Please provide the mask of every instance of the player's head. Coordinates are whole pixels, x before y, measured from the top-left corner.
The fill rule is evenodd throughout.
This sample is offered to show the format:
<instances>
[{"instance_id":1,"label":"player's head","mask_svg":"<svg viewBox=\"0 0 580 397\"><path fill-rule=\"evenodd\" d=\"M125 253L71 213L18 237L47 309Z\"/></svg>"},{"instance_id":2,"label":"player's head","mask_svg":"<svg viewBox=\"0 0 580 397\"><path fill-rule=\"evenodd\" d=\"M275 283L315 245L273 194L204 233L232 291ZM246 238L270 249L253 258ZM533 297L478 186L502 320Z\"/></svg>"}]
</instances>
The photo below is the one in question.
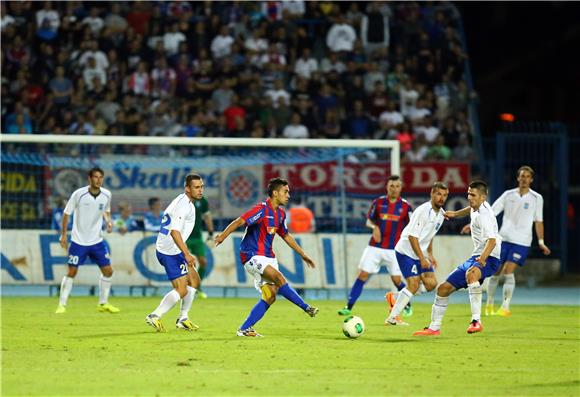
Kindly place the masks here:
<instances>
[{"instance_id":1,"label":"player's head","mask_svg":"<svg viewBox=\"0 0 580 397\"><path fill-rule=\"evenodd\" d=\"M104 171L99 167L95 166L88 171L88 178L90 187L94 189L99 188L102 186L104 177Z\"/></svg>"},{"instance_id":2,"label":"player's head","mask_svg":"<svg viewBox=\"0 0 580 397\"><path fill-rule=\"evenodd\" d=\"M278 203L282 205L287 205L290 198L288 182L287 180L277 177L270 180L268 184L268 195L272 201L276 201Z\"/></svg>"},{"instance_id":3,"label":"player's head","mask_svg":"<svg viewBox=\"0 0 580 397\"><path fill-rule=\"evenodd\" d=\"M150 209L152 212L156 212L161 210L161 202L159 197L152 197L148 199L148 205Z\"/></svg>"},{"instance_id":4,"label":"player's head","mask_svg":"<svg viewBox=\"0 0 580 397\"><path fill-rule=\"evenodd\" d=\"M430 195L432 204L435 208L439 209L443 207L447 199L449 194L449 190L447 185L444 182L438 181L432 184L432 186Z\"/></svg>"},{"instance_id":5,"label":"player's head","mask_svg":"<svg viewBox=\"0 0 580 397\"><path fill-rule=\"evenodd\" d=\"M399 197L400 197L402 189L402 182L401 178L397 175L392 175L388 178L386 186L387 194L390 199L395 199Z\"/></svg>"},{"instance_id":6,"label":"player's head","mask_svg":"<svg viewBox=\"0 0 580 397\"><path fill-rule=\"evenodd\" d=\"M517 174L517 179L519 188L529 188L531 184L533 182L534 172L534 171L530 166L524 165L518 169Z\"/></svg>"},{"instance_id":7,"label":"player's head","mask_svg":"<svg viewBox=\"0 0 580 397\"><path fill-rule=\"evenodd\" d=\"M199 174L191 173L185 176L185 191L189 198L193 200L198 200L202 199L204 190L204 184L202 178Z\"/></svg>"},{"instance_id":8,"label":"player's head","mask_svg":"<svg viewBox=\"0 0 580 397\"><path fill-rule=\"evenodd\" d=\"M484 181L480 180L474 180L469 184L468 193L468 200L470 207L476 210L479 208L482 203L486 200L488 191L487 185Z\"/></svg>"}]
</instances>

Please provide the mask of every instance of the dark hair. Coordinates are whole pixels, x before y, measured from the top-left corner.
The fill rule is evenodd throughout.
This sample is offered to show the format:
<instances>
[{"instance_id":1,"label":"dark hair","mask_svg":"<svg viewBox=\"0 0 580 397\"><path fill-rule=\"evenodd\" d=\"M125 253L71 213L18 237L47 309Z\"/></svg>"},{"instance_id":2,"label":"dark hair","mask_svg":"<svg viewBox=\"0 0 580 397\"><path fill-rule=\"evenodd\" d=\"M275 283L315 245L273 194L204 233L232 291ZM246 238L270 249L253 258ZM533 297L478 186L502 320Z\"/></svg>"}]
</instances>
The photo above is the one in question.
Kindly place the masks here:
<instances>
[{"instance_id":1,"label":"dark hair","mask_svg":"<svg viewBox=\"0 0 580 397\"><path fill-rule=\"evenodd\" d=\"M91 177L92 177L95 172L100 172L104 177L104 173L103 169L97 166L96 166L92 168L88 171L88 176Z\"/></svg>"},{"instance_id":2,"label":"dark hair","mask_svg":"<svg viewBox=\"0 0 580 397\"><path fill-rule=\"evenodd\" d=\"M152 197L148 199L148 203L149 207L152 207L155 203L160 201L160 198L158 197Z\"/></svg>"},{"instance_id":3,"label":"dark hair","mask_svg":"<svg viewBox=\"0 0 580 397\"><path fill-rule=\"evenodd\" d=\"M443 190L449 190L448 186L443 182L439 181L437 181L433 183L431 190L432 192L438 189Z\"/></svg>"},{"instance_id":4,"label":"dark hair","mask_svg":"<svg viewBox=\"0 0 580 397\"><path fill-rule=\"evenodd\" d=\"M387 181L387 183L390 181L397 181L401 180L400 176L398 175L393 175L389 176L389 177Z\"/></svg>"},{"instance_id":5,"label":"dark hair","mask_svg":"<svg viewBox=\"0 0 580 397\"><path fill-rule=\"evenodd\" d=\"M288 181L284 179L277 177L271 179L268 184L268 197L272 197L274 191L278 190L280 187L288 185Z\"/></svg>"},{"instance_id":6,"label":"dark hair","mask_svg":"<svg viewBox=\"0 0 580 397\"><path fill-rule=\"evenodd\" d=\"M186 187L190 185L191 181L196 180L200 180L202 179L200 175L196 173L191 173L187 175L186 174L184 185Z\"/></svg>"},{"instance_id":7,"label":"dark hair","mask_svg":"<svg viewBox=\"0 0 580 397\"><path fill-rule=\"evenodd\" d=\"M534 171L531 167L527 165L524 165L520 167L517 172L517 177L519 177L521 172L524 171L526 171L530 172L532 177L534 177L535 172Z\"/></svg>"},{"instance_id":8,"label":"dark hair","mask_svg":"<svg viewBox=\"0 0 580 397\"><path fill-rule=\"evenodd\" d=\"M479 190L480 192L481 193L487 195L488 191L487 183L481 180L473 180L469 185L470 188Z\"/></svg>"}]
</instances>

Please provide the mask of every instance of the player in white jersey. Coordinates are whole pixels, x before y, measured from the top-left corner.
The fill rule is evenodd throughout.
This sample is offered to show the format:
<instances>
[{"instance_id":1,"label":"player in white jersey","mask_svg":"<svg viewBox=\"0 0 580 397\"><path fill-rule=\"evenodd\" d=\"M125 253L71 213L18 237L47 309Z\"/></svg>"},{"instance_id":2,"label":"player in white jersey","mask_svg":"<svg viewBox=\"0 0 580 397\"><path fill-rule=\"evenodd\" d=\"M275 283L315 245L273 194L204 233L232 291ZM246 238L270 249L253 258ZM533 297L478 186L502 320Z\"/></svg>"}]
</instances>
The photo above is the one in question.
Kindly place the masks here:
<instances>
[{"instance_id":1,"label":"player in white jersey","mask_svg":"<svg viewBox=\"0 0 580 397\"><path fill-rule=\"evenodd\" d=\"M385 325L409 325L400 319L399 315L419 288L421 281L428 292L436 287L437 283L434 273L434 267L437 263L433 255L432 246L432 241L444 221L445 212L443 208L449 193L448 187L442 182L435 182L431 188L431 200L421 205L412 213L410 221L404 229L398 242L395 247L395 254L401 271L406 280L407 286L400 291L395 302L388 301L391 308L390 314L385 321Z\"/></svg>"},{"instance_id":2,"label":"player in white jersey","mask_svg":"<svg viewBox=\"0 0 580 397\"><path fill-rule=\"evenodd\" d=\"M494 274L499 267L499 260L501 249L501 237L499 236L497 222L492 209L487 200L487 184L482 181L474 181L469 184L468 195L469 206L458 211L446 211L446 217L451 219L471 215L471 221L472 239L474 247L471 257L449 274L447 280L438 286L432 310L431 322L429 326L420 331L415 332L413 336L435 336L440 335L440 329L443 317L448 305L449 297L454 291L463 288L468 288L472 315L472 319L466 333L475 333L483 331L481 320L482 288L481 284L485 278Z\"/></svg>"},{"instance_id":3,"label":"player in white jersey","mask_svg":"<svg viewBox=\"0 0 580 397\"><path fill-rule=\"evenodd\" d=\"M181 299L181 308L180 315L176 322L176 328L190 331L197 330L198 326L192 323L187 317L200 284L200 278L195 268L195 259L189 251L185 242L193 230L195 223L195 210L194 201L202 199L204 188L203 180L200 175L192 173L185 177L185 191L174 199L164 212L156 244L156 255L160 263L165 269L166 273L174 288L163 297L159 306L146 317L146 323L152 326L159 332L165 332L165 328L160 319L166 313Z\"/></svg>"},{"instance_id":4,"label":"player in white jersey","mask_svg":"<svg viewBox=\"0 0 580 397\"><path fill-rule=\"evenodd\" d=\"M78 189L73 193L68 201L63 213L60 242L61 247L68 252L68 270L67 275L63 277L60 288L60 296L56 314L65 314L69 295L72 289L73 281L78 271L78 266L83 265L88 257L99 266L102 274L99 279L99 300L98 311L116 313L120 310L108 302L113 271L111 266L108 248L102 237L103 218L106 220L107 232L111 234L112 226L110 210L111 206L111 192L102 187L104 175L102 168L94 167L88 173L88 179L89 185ZM68 248L67 230L69 219L74 213L74 217L71 236L71 244Z\"/></svg>"},{"instance_id":5,"label":"player in white jersey","mask_svg":"<svg viewBox=\"0 0 580 397\"><path fill-rule=\"evenodd\" d=\"M486 315L500 315L506 317L511 316L510 303L515 287L515 280L514 273L517 266L523 266L527 257L532 241L532 226L534 224L540 250L545 255L549 255L551 251L544 242L543 206L543 197L529 187L533 181L534 171L530 166L521 166L517 173L518 188L507 190L493 203L492 208L496 216L503 212L503 221L500 231L503 241L500 261L501 267L497 274L491 277L488 285L487 302L485 310ZM494 313L494 295L501 275L505 276L503 290L503 302L500 308Z\"/></svg>"}]
</instances>

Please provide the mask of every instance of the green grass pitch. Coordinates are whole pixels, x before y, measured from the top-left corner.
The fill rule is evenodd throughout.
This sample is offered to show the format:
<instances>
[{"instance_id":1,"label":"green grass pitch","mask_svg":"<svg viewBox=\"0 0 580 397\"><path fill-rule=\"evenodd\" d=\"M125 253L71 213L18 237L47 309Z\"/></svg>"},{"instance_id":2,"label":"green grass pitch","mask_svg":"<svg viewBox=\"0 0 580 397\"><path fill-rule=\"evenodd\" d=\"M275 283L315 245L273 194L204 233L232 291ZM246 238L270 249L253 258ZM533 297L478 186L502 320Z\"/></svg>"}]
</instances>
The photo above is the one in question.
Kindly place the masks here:
<instances>
[{"instance_id":1,"label":"green grass pitch","mask_svg":"<svg viewBox=\"0 0 580 397\"><path fill-rule=\"evenodd\" d=\"M341 334L341 319L336 313L343 302L319 301L320 313L314 320L282 298L269 311L256 328L265 338L238 338L235 331L255 302L251 299L207 299L194 302L191 319L201 327L198 332L184 332L173 327L179 309L175 308L163 319L169 333L156 333L144 323L144 316L157 306L160 298L116 298L111 301L123 310L117 315L96 313L96 298L72 296L66 315L54 315L57 298L2 298L2 395L41 396L155 396L172 395L285 396L389 396L393 395L466 396L578 396L580 392L580 308L557 306L514 306L512 318L483 317L484 333L472 335L465 334L470 314L469 305L450 303L443 325L442 336L428 339L412 337L411 333L427 325L430 317L430 305L416 303L410 327L384 327L386 305L382 302L358 302L355 312L366 322L367 331L360 339L350 341Z\"/></svg>"}]
</instances>

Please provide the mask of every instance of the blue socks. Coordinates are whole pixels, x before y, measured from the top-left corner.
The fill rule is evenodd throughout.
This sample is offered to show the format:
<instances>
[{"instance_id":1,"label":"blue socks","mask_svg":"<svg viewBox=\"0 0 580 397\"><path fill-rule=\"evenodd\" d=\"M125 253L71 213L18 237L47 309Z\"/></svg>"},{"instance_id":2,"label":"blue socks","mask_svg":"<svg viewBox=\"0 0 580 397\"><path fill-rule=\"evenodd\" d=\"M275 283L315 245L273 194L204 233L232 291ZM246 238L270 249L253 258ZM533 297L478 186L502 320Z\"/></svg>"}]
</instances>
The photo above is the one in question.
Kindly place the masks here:
<instances>
[{"instance_id":1,"label":"blue socks","mask_svg":"<svg viewBox=\"0 0 580 397\"><path fill-rule=\"evenodd\" d=\"M401 280L400 284L395 284L396 287L398 291L400 291L406 287L406 284L402 281Z\"/></svg>"},{"instance_id":2,"label":"blue socks","mask_svg":"<svg viewBox=\"0 0 580 397\"><path fill-rule=\"evenodd\" d=\"M264 300L260 299L258 303L254 306L249 315L245 321L241 326L240 329L244 330L251 327L259 321L264 315L270 306Z\"/></svg>"},{"instance_id":3,"label":"blue socks","mask_svg":"<svg viewBox=\"0 0 580 397\"><path fill-rule=\"evenodd\" d=\"M306 310L309 306L292 287L290 287L288 283L286 283L278 289L278 294L283 296L290 301L301 308L302 310Z\"/></svg>"},{"instance_id":4,"label":"blue socks","mask_svg":"<svg viewBox=\"0 0 580 397\"><path fill-rule=\"evenodd\" d=\"M365 281L361 281L361 280L357 278L354 283L350 291L348 299L347 307L350 311L354 305L361 294L365 283Z\"/></svg>"}]
</instances>

